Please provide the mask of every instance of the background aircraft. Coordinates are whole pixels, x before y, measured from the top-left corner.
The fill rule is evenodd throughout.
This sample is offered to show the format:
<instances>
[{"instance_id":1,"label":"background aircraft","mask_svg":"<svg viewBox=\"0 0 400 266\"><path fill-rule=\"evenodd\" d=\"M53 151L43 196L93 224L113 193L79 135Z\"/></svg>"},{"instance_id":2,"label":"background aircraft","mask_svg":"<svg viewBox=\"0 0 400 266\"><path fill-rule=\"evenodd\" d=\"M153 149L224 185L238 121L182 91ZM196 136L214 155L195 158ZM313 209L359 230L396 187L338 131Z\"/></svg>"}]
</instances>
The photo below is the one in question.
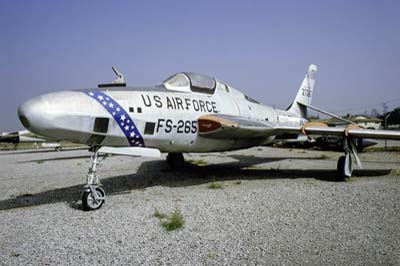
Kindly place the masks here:
<instances>
[{"instance_id":1,"label":"background aircraft","mask_svg":"<svg viewBox=\"0 0 400 266\"><path fill-rule=\"evenodd\" d=\"M312 106L311 101L317 69L316 65L310 65L294 100L287 110L280 110L262 104L222 81L199 74L187 72L175 74L158 86L148 87L127 87L121 74L113 68L118 77L112 84L103 84L95 88L72 91L64 91L46 94L32 99L20 106L18 113L21 121L25 127L33 132L55 140L67 140L78 143L89 145L92 153L87 181L82 198L82 205L85 210L92 210L100 208L104 202L105 193L96 174L97 167L101 164L98 153L140 156L160 156L160 152L168 152L167 162L176 169L184 164L183 152L216 152L247 148L271 143L278 137L282 138L302 134L334 135L342 138L343 149L345 154L339 158L337 168L340 180L352 175L352 157L362 167L355 144L356 138L385 138L400 139L400 132L377 130L366 130L352 124L345 128L331 128L322 123L308 122L306 118L308 108L336 117L336 116Z\"/></svg>"},{"instance_id":2,"label":"background aircraft","mask_svg":"<svg viewBox=\"0 0 400 266\"><path fill-rule=\"evenodd\" d=\"M45 139L41 137L40 137L33 133L27 130L21 130L23 131L11 132L13 133L6 132L2 132L0 136L0 142L7 143L17 144L21 142L41 142L45 141Z\"/></svg>"},{"instance_id":3,"label":"background aircraft","mask_svg":"<svg viewBox=\"0 0 400 266\"><path fill-rule=\"evenodd\" d=\"M18 148L18 144L21 143L40 143L40 146L44 148L53 148L57 151L61 150L62 148L60 144L60 143L48 141L46 138L33 133L28 130L21 130L23 131L11 132L13 133L6 132L2 132L0 135L0 143L10 143L15 145L15 148Z\"/></svg>"}]
</instances>

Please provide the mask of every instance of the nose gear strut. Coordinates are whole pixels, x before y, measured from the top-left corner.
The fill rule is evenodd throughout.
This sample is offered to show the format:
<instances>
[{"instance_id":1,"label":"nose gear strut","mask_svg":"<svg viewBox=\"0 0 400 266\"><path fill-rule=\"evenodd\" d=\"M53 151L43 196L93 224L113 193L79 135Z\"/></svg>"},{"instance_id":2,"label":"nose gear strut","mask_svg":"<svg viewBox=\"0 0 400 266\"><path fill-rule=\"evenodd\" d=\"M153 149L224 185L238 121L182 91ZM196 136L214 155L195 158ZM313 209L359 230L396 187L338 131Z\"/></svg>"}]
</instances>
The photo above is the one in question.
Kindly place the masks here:
<instances>
[{"instance_id":1,"label":"nose gear strut","mask_svg":"<svg viewBox=\"0 0 400 266\"><path fill-rule=\"evenodd\" d=\"M95 210L100 208L103 204L105 200L105 192L100 183L99 177L96 174L97 168L101 167L102 163L103 163L107 156L106 154L102 159L98 159L98 154L100 147L93 146L88 150L92 152L90 162L86 185L85 184L82 199L82 206L85 211Z\"/></svg>"}]
</instances>

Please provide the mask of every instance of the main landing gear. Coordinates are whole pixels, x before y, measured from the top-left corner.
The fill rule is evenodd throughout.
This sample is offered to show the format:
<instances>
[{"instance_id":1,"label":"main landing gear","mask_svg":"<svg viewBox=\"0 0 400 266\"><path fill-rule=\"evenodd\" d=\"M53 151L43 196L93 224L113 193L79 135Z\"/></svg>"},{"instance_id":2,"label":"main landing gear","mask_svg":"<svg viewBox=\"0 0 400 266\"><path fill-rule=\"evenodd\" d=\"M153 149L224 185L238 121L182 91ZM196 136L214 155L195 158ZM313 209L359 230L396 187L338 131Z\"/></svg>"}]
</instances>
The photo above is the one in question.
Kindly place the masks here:
<instances>
[{"instance_id":1,"label":"main landing gear","mask_svg":"<svg viewBox=\"0 0 400 266\"><path fill-rule=\"evenodd\" d=\"M349 153L346 153L346 154L340 157L339 158L337 164L337 180L340 181L346 181L346 179L350 178L352 174L353 169L352 168L352 161Z\"/></svg>"},{"instance_id":2,"label":"main landing gear","mask_svg":"<svg viewBox=\"0 0 400 266\"><path fill-rule=\"evenodd\" d=\"M174 170L179 170L183 168L185 163L184 158L182 153L178 153L170 152L172 153L168 153L166 160L170 167Z\"/></svg>"},{"instance_id":3,"label":"main landing gear","mask_svg":"<svg viewBox=\"0 0 400 266\"><path fill-rule=\"evenodd\" d=\"M354 158L359 168L363 168L362 167L361 161L357 153L356 145L355 144L354 139L353 139L345 137L343 139L343 147L345 154L345 155L340 157L337 163L337 180L340 181L345 181L352 176L353 169L352 164L352 159L351 155L355 157Z\"/></svg>"},{"instance_id":4,"label":"main landing gear","mask_svg":"<svg viewBox=\"0 0 400 266\"><path fill-rule=\"evenodd\" d=\"M84 187L84 191L82 197L82 206L85 211L95 210L100 208L103 204L105 200L105 192L100 183L99 179L96 175L96 169L101 166L107 156L105 156L99 161L98 154L99 147L94 146L88 151L92 151L91 157L88 175L87 176L87 182Z\"/></svg>"}]
</instances>

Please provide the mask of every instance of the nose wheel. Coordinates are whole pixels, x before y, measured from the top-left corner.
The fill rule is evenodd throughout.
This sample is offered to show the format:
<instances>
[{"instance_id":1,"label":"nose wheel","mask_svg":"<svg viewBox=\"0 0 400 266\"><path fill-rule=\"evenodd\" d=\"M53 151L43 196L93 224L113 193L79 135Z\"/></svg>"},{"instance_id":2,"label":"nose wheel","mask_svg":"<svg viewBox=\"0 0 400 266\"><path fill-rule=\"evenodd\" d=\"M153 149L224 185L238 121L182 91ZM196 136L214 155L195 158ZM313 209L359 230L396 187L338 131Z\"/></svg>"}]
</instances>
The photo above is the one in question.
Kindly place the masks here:
<instances>
[{"instance_id":1,"label":"nose wheel","mask_svg":"<svg viewBox=\"0 0 400 266\"><path fill-rule=\"evenodd\" d=\"M95 210L100 208L103 204L105 200L105 192L103 188L101 187L92 185L87 189L84 192L82 196L82 206L85 211Z\"/></svg>"},{"instance_id":2,"label":"nose wheel","mask_svg":"<svg viewBox=\"0 0 400 266\"><path fill-rule=\"evenodd\" d=\"M83 210L87 211L96 210L100 208L104 204L105 200L105 190L101 187L99 179L96 173L97 168L101 166L104 161L106 157L105 155L100 161L98 158L98 153L99 147L92 147L91 149L92 153L90 162L89 171L87 177L87 183L84 188L82 196L82 206Z\"/></svg>"}]
</instances>

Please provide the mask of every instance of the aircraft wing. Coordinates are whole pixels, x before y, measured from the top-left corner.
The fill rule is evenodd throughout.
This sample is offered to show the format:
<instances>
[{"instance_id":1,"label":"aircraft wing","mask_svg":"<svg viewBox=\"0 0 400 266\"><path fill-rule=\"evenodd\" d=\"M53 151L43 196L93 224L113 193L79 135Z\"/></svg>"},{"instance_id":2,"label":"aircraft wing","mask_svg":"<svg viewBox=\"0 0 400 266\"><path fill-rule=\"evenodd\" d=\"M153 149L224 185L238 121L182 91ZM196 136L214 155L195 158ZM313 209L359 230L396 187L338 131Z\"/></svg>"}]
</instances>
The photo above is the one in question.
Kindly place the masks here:
<instances>
[{"instance_id":1,"label":"aircraft wing","mask_svg":"<svg viewBox=\"0 0 400 266\"><path fill-rule=\"evenodd\" d=\"M238 139L247 138L264 137L270 135L274 135L275 129L274 124L266 122L261 122L249 120L245 119L241 117L226 115L205 115L198 118L199 131L199 135L206 137L220 139L225 138L229 138Z\"/></svg>"},{"instance_id":2,"label":"aircraft wing","mask_svg":"<svg viewBox=\"0 0 400 266\"><path fill-rule=\"evenodd\" d=\"M257 137L276 136L287 134L321 135L331 135L344 136L358 138L387 139L391 139L400 140L400 131L374 130L364 129L354 125L350 125L344 128L330 127L324 123L316 122L309 122L302 126L282 126L266 121L264 122L247 120L240 117L224 115L207 115L201 116L198 120L199 126L199 135L211 138L232 138L237 139Z\"/></svg>"},{"instance_id":3,"label":"aircraft wing","mask_svg":"<svg viewBox=\"0 0 400 266\"><path fill-rule=\"evenodd\" d=\"M307 123L302 127L300 132L307 135L333 135L350 137L357 138L361 138L384 139L389 139L400 140L400 131L380 130L376 130L364 129L358 126L353 125L349 125L345 128L329 127L325 124L321 123L315 123L311 122ZM280 130L284 130L284 126L283 128ZM297 128L293 130L298 130Z\"/></svg>"}]
</instances>

